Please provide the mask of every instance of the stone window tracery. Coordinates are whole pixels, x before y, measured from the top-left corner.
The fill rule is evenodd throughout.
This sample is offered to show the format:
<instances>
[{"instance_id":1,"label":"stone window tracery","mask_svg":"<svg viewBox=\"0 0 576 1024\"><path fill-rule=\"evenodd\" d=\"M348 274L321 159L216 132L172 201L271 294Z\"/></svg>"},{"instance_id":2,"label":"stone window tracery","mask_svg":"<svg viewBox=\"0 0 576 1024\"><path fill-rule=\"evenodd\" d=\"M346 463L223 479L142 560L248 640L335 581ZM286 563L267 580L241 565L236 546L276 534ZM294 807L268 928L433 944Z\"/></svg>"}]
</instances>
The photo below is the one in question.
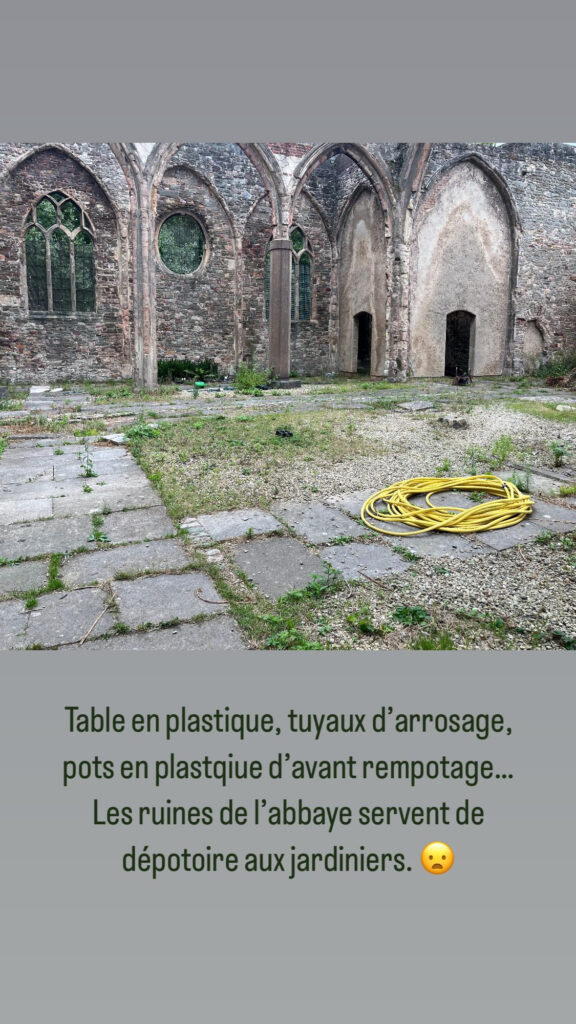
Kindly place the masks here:
<instances>
[{"instance_id":1,"label":"stone window tracery","mask_svg":"<svg viewBox=\"0 0 576 1024\"><path fill-rule=\"evenodd\" d=\"M53 191L41 198L26 217L25 248L28 307L31 312L43 312L61 314L93 312L95 308L94 230L87 215L76 202L60 191Z\"/></svg>"}]
</instances>

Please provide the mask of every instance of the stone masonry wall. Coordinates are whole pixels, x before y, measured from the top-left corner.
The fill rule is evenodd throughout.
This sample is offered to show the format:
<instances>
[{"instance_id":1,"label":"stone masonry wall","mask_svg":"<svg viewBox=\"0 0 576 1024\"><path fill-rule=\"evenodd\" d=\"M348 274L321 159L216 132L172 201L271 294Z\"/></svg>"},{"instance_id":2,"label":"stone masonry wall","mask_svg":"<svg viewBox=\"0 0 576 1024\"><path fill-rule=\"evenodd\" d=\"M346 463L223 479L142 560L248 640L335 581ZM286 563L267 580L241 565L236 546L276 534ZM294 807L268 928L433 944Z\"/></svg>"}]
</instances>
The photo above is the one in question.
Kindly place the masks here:
<instances>
[{"instance_id":1,"label":"stone masonry wall","mask_svg":"<svg viewBox=\"0 0 576 1024\"><path fill-rule=\"evenodd\" d=\"M106 145L74 146L74 155L93 166L88 170L60 148L43 148L26 157L32 147L21 144L1 147L0 182L0 378L15 382L53 382L65 380L102 380L132 376L133 364L128 242L129 199L125 178L112 151ZM57 190L66 193L86 211L95 229L94 261L95 268L96 308L94 312L70 314L29 312L24 257L24 222L31 208L44 194ZM92 173L94 167L107 191L118 204L116 212L109 198Z\"/></svg>"},{"instance_id":2,"label":"stone masonry wall","mask_svg":"<svg viewBox=\"0 0 576 1024\"><path fill-rule=\"evenodd\" d=\"M295 211L293 225L301 228L311 244L313 260L312 271L312 302L311 319L307 321L293 321L291 329L291 363L292 371L297 374L317 374L334 369L335 349L335 341L330 315L330 304L332 280L332 257L330 241L323 220L306 194L302 192Z\"/></svg>"}]
</instances>

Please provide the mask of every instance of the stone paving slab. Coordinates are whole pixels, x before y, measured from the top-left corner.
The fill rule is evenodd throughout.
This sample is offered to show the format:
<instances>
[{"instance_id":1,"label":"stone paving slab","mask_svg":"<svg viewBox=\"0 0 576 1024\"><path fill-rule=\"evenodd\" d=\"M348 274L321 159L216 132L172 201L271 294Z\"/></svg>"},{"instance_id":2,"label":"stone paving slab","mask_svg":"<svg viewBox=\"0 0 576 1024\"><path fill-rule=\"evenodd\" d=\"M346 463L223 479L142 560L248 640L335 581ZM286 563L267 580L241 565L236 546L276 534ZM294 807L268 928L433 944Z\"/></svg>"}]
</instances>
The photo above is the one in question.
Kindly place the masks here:
<instances>
[{"instance_id":1,"label":"stone paving slab","mask_svg":"<svg viewBox=\"0 0 576 1024\"><path fill-rule=\"evenodd\" d=\"M112 549L103 549L87 554L80 554L66 559L62 564L61 577L67 587L84 586L94 582L102 582L114 579L115 575L122 572L141 573L148 571L155 571L159 572L185 568L189 562L189 558L180 545L174 540L158 541Z\"/></svg>"},{"instance_id":2,"label":"stone paving slab","mask_svg":"<svg viewBox=\"0 0 576 1024\"><path fill-rule=\"evenodd\" d=\"M273 537L251 541L244 545L234 545L231 549L232 557L239 567L267 597L277 598L292 590L305 587L312 579L313 575L322 575L325 570L325 566L319 557L310 553L301 542L293 538Z\"/></svg>"},{"instance_id":3,"label":"stone paving slab","mask_svg":"<svg viewBox=\"0 0 576 1024\"><path fill-rule=\"evenodd\" d=\"M69 551L86 545L93 529L91 516L78 516L65 519L55 519L8 527L0 527L0 556L12 560L18 558Z\"/></svg>"},{"instance_id":4,"label":"stone paving slab","mask_svg":"<svg viewBox=\"0 0 576 1024\"><path fill-rule=\"evenodd\" d=\"M131 581L116 581L112 583L112 588L118 604L120 621L133 628L149 623L157 624L175 619L189 619L201 614L213 614L227 607L222 601L211 580L207 575L195 571L188 574L147 577Z\"/></svg>"},{"instance_id":5,"label":"stone paving slab","mask_svg":"<svg viewBox=\"0 0 576 1024\"><path fill-rule=\"evenodd\" d=\"M37 498L7 499L0 495L0 526L6 526L17 523L48 518L52 516L52 498Z\"/></svg>"},{"instance_id":6,"label":"stone paving slab","mask_svg":"<svg viewBox=\"0 0 576 1024\"><path fill-rule=\"evenodd\" d=\"M209 515L201 515L196 517L199 524L209 535L213 541L220 541L238 538L246 535L250 530L252 534L260 534L269 533L281 528L281 523L271 514L255 508L216 513Z\"/></svg>"},{"instance_id":7,"label":"stone paving slab","mask_svg":"<svg viewBox=\"0 0 576 1024\"><path fill-rule=\"evenodd\" d=\"M106 650L131 651L153 650L241 650L246 648L240 632L234 620L228 615L218 615L201 623L181 624L175 627L145 631L98 640L83 645L81 649L87 651ZM74 650L75 646L67 649Z\"/></svg>"},{"instance_id":8,"label":"stone paving slab","mask_svg":"<svg viewBox=\"0 0 576 1024\"><path fill-rule=\"evenodd\" d=\"M83 491L54 499L53 503L54 515L58 517L68 516L82 512L90 513L99 512L106 508L114 512L121 511L126 508L151 508L162 504L158 494L144 478L142 481L136 480L128 486L124 484L108 483L102 486L90 480L86 481L92 488L91 492L87 493Z\"/></svg>"},{"instance_id":9,"label":"stone paving slab","mask_svg":"<svg viewBox=\"0 0 576 1024\"><path fill-rule=\"evenodd\" d=\"M338 536L351 536L355 537L366 536L368 531L338 509L331 508L319 502L315 502L304 504L297 502L275 502L271 508L272 513L296 531L297 534L313 544L324 544L328 543Z\"/></svg>"},{"instance_id":10,"label":"stone paving slab","mask_svg":"<svg viewBox=\"0 0 576 1024\"><path fill-rule=\"evenodd\" d=\"M31 482L27 480L18 482L8 483L2 478L0 482L0 502L4 500L24 500L35 499L35 500L59 497L78 496L83 494L83 486L85 482L80 479L63 481L57 481L50 478L35 480Z\"/></svg>"},{"instance_id":11,"label":"stone paving slab","mask_svg":"<svg viewBox=\"0 0 576 1024\"><path fill-rule=\"evenodd\" d=\"M483 551L469 537L453 534L434 532L414 536L409 539L400 538L388 539L396 541L394 546L401 546L421 556L438 557L449 557L463 559L481 555Z\"/></svg>"},{"instance_id":12,"label":"stone paving slab","mask_svg":"<svg viewBox=\"0 0 576 1024\"><path fill-rule=\"evenodd\" d=\"M26 645L42 644L45 648L80 641L93 626L90 636L97 636L112 629L115 623L115 616L110 612L104 611L108 602L107 594L95 589L86 589L77 591L65 592L59 591L40 597L36 608L31 611L26 635Z\"/></svg>"},{"instance_id":13,"label":"stone paving slab","mask_svg":"<svg viewBox=\"0 0 576 1024\"><path fill-rule=\"evenodd\" d=\"M175 526L162 505L157 507L115 512L105 515L103 524L100 528L106 535L111 543L123 543L133 541L153 540L167 537L175 534Z\"/></svg>"},{"instance_id":14,"label":"stone paving slab","mask_svg":"<svg viewBox=\"0 0 576 1024\"><path fill-rule=\"evenodd\" d=\"M369 498L376 492L376 488L369 490L361 490L340 494L330 496L324 500L324 504L341 509L351 515L359 516L364 503Z\"/></svg>"},{"instance_id":15,"label":"stone paving slab","mask_svg":"<svg viewBox=\"0 0 576 1024\"><path fill-rule=\"evenodd\" d=\"M497 530L480 532L475 535L478 542L494 550L504 550L534 540L546 528L545 523L536 521L530 517L516 525Z\"/></svg>"},{"instance_id":16,"label":"stone paving slab","mask_svg":"<svg viewBox=\"0 0 576 1024\"><path fill-rule=\"evenodd\" d=\"M29 614L25 609L24 602L19 600L0 602L0 650L8 650L26 647L25 632Z\"/></svg>"},{"instance_id":17,"label":"stone paving slab","mask_svg":"<svg viewBox=\"0 0 576 1024\"><path fill-rule=\"evenodd\" d=\"M335 569L341 572L345 580L363 579L362 572L374 578L380 578L387 575L404 571L409 567L409 563L401 556L394 553L385 544L361 544L357 542L327 548L324 552L325 559Z\"/></svg>"},{"instance_id":18,"label":"stone paving slab","mask_svg":"<svg viewBox=\"0 0 576 1024\"><path fill-rule=\"evenodd\" d=\"M38 560L26 562L11 566L0 567L0 595L4 595L17 592L24 592L43 589L47 583L48 569L48 560Z\"/></svg>"},{"instance_id":19,"label":"stone paving slab","mask_svg":"<svg viewBox=\"0 0 576 1024\"><path fill-rule=\"evenodd\" d=\"M534 502L533 512L530 518L532 522L540 524L542 529L546 529L552 532L567 532L576 531L576 511L574 508L557 505L537 499Z\"/></svg>"}]
</instances>

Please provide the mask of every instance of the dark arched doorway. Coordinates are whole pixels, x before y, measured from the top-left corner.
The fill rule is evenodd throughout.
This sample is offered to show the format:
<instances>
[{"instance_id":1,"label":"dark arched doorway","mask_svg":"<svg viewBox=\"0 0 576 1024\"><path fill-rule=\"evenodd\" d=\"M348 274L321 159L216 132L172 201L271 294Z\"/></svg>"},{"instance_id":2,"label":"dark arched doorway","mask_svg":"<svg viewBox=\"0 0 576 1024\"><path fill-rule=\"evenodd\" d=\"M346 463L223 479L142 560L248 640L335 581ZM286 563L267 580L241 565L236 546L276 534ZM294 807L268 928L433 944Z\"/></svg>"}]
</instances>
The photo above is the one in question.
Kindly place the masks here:
<instances>
[{"instance_id":1,"label":"dark arched doorway","mask_svg":"<svg viewBox=\"0 0 576 1024\"><path fill-rule=\"evenodd\" d=\"M360 374L370 374L371 368L372 327L372 315L366 312L361 312L354 316L354 320L357 354L357 372Z\"/></svg>"},{"instance_id":2,"label":"dark arched doorway","mask_svg":"<svg viewBox=\"0 0 576 1024\"><path fill-rule=\"evenodd\" d=\"M476 316L464 310L457 310L447 315L446 324L445 375L453 378L458 372L471 374L471 368Z\"/></svg>"}]
</instances>

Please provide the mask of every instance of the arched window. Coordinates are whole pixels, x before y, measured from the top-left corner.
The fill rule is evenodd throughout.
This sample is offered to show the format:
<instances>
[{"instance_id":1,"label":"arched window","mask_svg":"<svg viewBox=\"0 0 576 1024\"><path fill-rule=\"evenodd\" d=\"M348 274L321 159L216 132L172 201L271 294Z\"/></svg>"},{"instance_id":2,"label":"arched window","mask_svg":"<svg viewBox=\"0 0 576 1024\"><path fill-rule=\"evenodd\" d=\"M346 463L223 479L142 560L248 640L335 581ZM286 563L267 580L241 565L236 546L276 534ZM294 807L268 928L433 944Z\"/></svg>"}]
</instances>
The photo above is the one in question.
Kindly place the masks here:
<instances>
[{"instance_id":1,"label":"arched window","mask_svg":"<svg viewBox=\"0 0 576 1024\"><path fill-rule=\"evenodd\" d=\"M62 192L54 191L43 197L37 202L26 220L25 244L28 305L30 311L62 314L95 311L94 230L88 216L78 205Z\"/></svg>"},{"instance_id":2,"label":"arched window","mask_svg":"<svg viewBox=\"0 0 576 1024\"><path fill-rule=\"evenodd\" d=\"M291 296L291 320L296 321L306 321L311 319L312 296L311 292L312 278L312 257L311 248L307 238L300 228L295 227L290 236L292 247L292 273Z\"/></svg>"},{"instance_id":3,"label":"arched window","mask_svg":"<svg viewBox=\"0 0 576 1024\"><path fill-rule=\"evenodd\" d=\"M311 319L312 313L312 251L307 238L300 228L295 228L290 235L292 250L291 294L291 321L307 321ZM265 272L265 311L266 319L269 319L270 302L270 252L268 248L266 255Z\"/></svg>"}]
</instances>

